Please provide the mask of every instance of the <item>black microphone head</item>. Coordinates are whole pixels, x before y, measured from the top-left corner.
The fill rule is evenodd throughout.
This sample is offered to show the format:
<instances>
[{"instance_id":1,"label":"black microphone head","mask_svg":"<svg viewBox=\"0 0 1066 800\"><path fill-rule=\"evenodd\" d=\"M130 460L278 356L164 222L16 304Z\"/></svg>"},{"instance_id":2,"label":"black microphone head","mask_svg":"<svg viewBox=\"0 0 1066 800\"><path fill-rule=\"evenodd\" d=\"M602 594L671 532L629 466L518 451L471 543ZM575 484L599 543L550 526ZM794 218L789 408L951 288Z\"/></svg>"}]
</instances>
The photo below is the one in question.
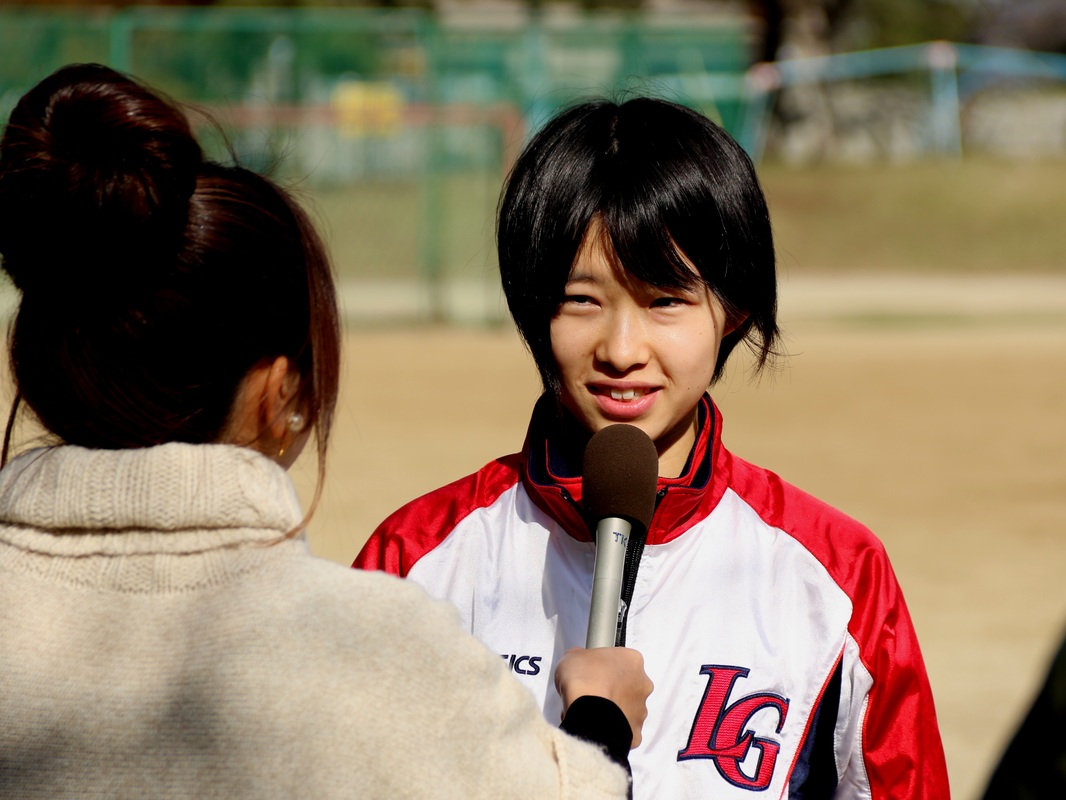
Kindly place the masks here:
<instances>
[{"instance_id":1,"label":"black microphone head","mask_svg":"<svg viewBox=\"0 0 1066 800\"><path fill-rule=\"evenodd\" d=\"M654 511L658 474L658 454L650 437L639 428L626 424L613 424L595 433L588 442L583 457L582 502L587 515L593 523L608 517L622 518L646 532Z\"/></svg>"}]
</instances>

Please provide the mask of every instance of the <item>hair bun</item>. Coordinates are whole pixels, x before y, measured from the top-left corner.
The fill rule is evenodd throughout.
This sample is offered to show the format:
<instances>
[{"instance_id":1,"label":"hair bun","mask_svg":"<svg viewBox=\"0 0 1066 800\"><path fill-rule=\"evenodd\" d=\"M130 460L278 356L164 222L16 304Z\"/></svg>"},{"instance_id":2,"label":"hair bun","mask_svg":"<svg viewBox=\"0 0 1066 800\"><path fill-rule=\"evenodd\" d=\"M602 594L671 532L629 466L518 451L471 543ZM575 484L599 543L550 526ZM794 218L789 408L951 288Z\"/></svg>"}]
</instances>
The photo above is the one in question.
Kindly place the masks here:
<instances>
[{"instance_id":1,"label":"hair bun","mask_svg":"<svg viewBox=\"0 0 1066 800\"><path fill-rule=\"evenodd\" d=\"M4 268L23 292L41 285L55 292L65 288L79 296L93 287L109 293L122 286L137 285L151 278L152 266L177 247L186 223L202 155L184 114L173 104L120 73L98 64L72 65L55 72L28 92L13 110L0 145L0 250Z\"/></svg>"}]
</instances>

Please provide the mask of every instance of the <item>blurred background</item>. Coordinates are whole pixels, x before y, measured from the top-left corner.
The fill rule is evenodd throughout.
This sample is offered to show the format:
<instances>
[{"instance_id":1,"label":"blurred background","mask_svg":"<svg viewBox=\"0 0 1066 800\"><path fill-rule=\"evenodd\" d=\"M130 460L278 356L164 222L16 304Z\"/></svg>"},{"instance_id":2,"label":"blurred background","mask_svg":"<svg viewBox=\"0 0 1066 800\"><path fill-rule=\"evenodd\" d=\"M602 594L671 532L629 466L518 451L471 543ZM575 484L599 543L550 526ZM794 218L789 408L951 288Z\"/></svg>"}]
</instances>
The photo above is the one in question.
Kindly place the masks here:
<instances>
[{"instance_id":1,"label":"blurred background","mask_svg":"<svg viewBox=\"0 0 1066 800\"><path fill-rule=\"evenodd\" d=\"M519 448L538 388L535 372L508 320L495 271L494 212L501 184L520 147L553 111L587 95L655 94L689 105L723 124L755 160L770 203L780 270L780 314L788 356L777 369L753 382L740 359L712 393L725 412L727 445L869 524L885 542L912 610L936 696L955 798L974 800L1037 687L1066 624L1066 224L1066 0L441 0L434 2L384 0L380 3L0 4L0 121L28 88L61 64L95 60L132 73L188 105L211 152L272 173L301 197L322 227L335 257L347 330L345 373L328 481L309 536L315 552L347 565L377 522L405 501ZM313 495L315 465L298 463L294 474L303 497Z\"/></svg>"},{"instance_id":2,"label":"blurred background","mask_svg":"<svg viewBox=\"0 0 1066 800\"><path fill-rule=\"evenodd\" d=\"M288 182L306 189L330 231L341 280L359 288L346 293L346 312L354 322L406 321L499 322L504 318L494 272L492 215L503 175L527 136L558 107L588 94L658 93L699 109L727 128L761 166L781 235L792 245L783 265L800 270L888 270L1053 271L1062 263L1043 235L1053 226L1062 171L1017 166L1066 156L1066 2L1062 0L646 0L444 0L429 3L382 0L381 8L302 2L250 7L240 1L192 5L0 4L0 119L28 86L64 62L99 61L139 76L181 100L194 103L221 126L229 145L249 167L272 168ZM840 224L858 196L870 202L869 217ZM994 242L981 235L998 227ZM932 210L947 216L935 225Z\"/></svg>"}]
</instances>

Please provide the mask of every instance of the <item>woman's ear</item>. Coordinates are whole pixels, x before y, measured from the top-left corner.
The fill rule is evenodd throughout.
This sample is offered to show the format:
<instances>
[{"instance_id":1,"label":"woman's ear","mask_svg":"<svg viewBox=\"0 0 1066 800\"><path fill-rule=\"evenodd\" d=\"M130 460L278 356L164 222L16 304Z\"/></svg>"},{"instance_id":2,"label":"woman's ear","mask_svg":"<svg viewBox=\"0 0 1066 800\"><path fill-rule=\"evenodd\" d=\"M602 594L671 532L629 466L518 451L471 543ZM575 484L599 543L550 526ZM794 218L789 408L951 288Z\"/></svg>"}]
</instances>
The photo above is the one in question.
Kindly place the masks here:
<instances>
[{"instance_id":1,"label":"woman's ear","mask_svg":"<svg viewBox=\"0 0 1066 800\"><path fill-rule=\"evenodd\" d=\"M251 369L242 381L236 396L223 441L255 448L272 457L284 443L287 432L288 412L298 392L300 383L298 372L292 368L289 359L284 356L279 356L272 361L264 361Z\"/></svg>"},{"instance_id":2,"label":"woman's ear","mask_svg":"<svg viewBox=\"0 0 1066 800\"><path fill-rule=\"evenodd\" d=\"M288 416L299 389L299 375L285 356L278 356L266 369L261 406L260 424L275 440L283 440L287 434Z\"/></svg>"}]
</instances>

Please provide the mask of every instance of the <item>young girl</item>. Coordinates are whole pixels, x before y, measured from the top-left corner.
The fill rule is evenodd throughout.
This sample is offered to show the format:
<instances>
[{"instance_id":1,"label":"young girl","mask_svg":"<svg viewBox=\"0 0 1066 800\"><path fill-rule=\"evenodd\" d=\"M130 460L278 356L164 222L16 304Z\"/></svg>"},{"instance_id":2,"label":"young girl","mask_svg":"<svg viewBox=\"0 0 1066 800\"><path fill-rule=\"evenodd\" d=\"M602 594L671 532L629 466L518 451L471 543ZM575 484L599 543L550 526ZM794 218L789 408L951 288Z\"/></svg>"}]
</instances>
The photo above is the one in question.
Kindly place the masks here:
<instances>
[{"instance_id":1,"label":"young girl","mask_svg":"<svg viewBox=\"0 0 1066 800\"><path fill-rule=\"evenodd\" d=\"M639 739L649 685L636 651L578 650L565 657L556 676L566 713L563 726L599 746L566 735L551 723L495 656L458 627L453 609L390 577L362 574L310 557L300 532L306 521L285 470L315 431L321 478L338 383L340 339L330 263L315 229L291 197L264 176L205 159L183 113L144 85L100 65L73 65L46 78L19 100L0 143L0 251L3 267L22 294L9 349L17 397L53 435L56 445L23 452L0 469L0 796L24 798L492 798L522 794L574 800L625 798L627 749Z\"/></svg>"},{"instance_id":2,"label":"young girl","mask_svg":"<svg viewBox=\"0 0 1066 800\"><path fill-rule=\"evenodd\" d=\"M629 542L618 643L642 650L654 685L642 746L632 754L635 798L784 798L947 799L946 770L930 689L910 618L881 543L861 524L729 452L722 443L722 417L706 391L719 377L733 349L742 342L753 350L759 369L773 356L777 336L775 259L767 206L749 158L719 127L690 109L643 97L624 103L588 102L558 114L524 149L504 189L498 223L498 261L511 313L538 366L545 392L535 407L522 452L493 461L475 474L411 502L380 525L354 564L406 576L457 606L468 629L506 659L552 719L560 713L548 679L556 659L585 636L595 553L581 502L581 456L590 434L615 423L635 424L654 441L659 457L658 503L644 540Z\"/></svg>"}]
</instances>

